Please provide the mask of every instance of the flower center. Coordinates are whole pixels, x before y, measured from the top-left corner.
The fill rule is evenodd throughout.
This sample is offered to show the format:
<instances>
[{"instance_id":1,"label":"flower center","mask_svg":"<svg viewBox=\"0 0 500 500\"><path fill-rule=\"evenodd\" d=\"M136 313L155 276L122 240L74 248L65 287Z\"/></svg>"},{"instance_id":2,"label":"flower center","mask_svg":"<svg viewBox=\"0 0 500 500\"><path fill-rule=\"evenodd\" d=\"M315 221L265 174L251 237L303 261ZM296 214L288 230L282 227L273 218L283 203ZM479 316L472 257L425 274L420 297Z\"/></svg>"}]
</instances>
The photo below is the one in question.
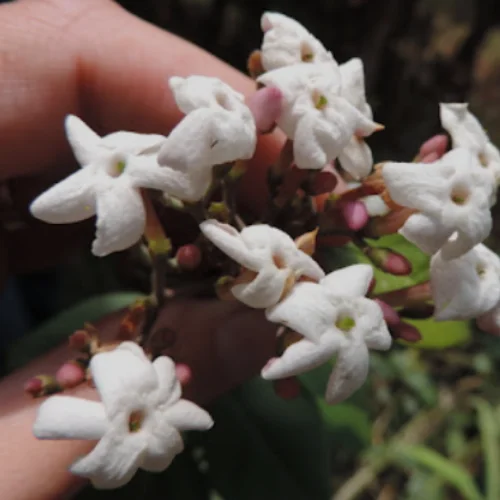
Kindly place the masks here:
<instances>
[{"instance_id":1,"label":"flower center","mask_svg":"<svg viewBox=\"0 0 500 500\"><path fill-rule=\"evenodd\" d=\"M301 44L301 58L302 62L312 62L314 58L314 55L313 51L309 45L305 42Z\"/></svg>"},{"instance_id":2,"label":"flower center","mask_svg":"<svg viewBox=\"0 0 500 500\"><path fill-rule=\"evenodd\" d=\"M345 315L339 317L335 323L335 326L342 331L346 333L350 332L355 326L356 325L355 321L352 317Z\"/></svg>"},{"instance_id":3,"label":"flower center","mask_svg":"<svg viewBox=\"0 0 500 500\"><path fill-rule=\"evenodd\" d=\"M315 108L319 110L323 110L327 105L328 103L328 99L322 94L316 91L313 94L313 101Z\"/></svg>"},{"instance_id":4,"label":"flower center","mask_svg":"<svg viewBox=\"0 0 500 500\"><path fill-rule=\"evenodd\" d=\"M486 268L484 264L480 263L479 262L476 266L476 271L477 275L481 278L482 277L486 274Z\"/></svg>"},{"instance_id":5,"label":"flower center","mask_svg":"<svg viewBox=\"0 0 500 500\"><path fill-rule=\"evenodd\" d=\"M135 410L129 415L128 424L128 428L130 433L135 433L139 431L141 429L145 416L144 412L141 410Z\"/></svg>"},{"instance_id":6,"label":"flower center","mask_svg":"<svg viewBox=\"0 0 500 500\"><path fill-rule=\"evenodd\" d=\"M451 201L457 205L465 205L468 200L469 196L469 192L466 188L462 187L456 187L452 190L451 195Z\"/></svg>"},{"instance_id":7,"label":"flower center","mask_svg":"<svg viewBox=\"0 0 500 500\"><path fill-rule=\"evenodd\" d=\"M123 160L119 160L110 165L110 166L108 170L108 174L112 177L114 178L118 177L124 173L126 166L126 162Z\"/></svg>"}]
</instances>

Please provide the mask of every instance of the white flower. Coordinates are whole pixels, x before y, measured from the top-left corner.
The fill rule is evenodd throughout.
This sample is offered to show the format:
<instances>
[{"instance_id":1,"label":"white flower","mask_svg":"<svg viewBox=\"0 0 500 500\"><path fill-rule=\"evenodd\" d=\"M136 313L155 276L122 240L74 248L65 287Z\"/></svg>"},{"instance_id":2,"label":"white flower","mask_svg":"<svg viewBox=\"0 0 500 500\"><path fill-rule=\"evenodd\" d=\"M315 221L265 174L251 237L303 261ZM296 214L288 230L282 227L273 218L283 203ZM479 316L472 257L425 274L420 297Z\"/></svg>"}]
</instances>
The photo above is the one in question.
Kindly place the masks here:
<instances>
[{"instance_id":1,"label":"white flower","mask_svg":"<svg viewBox=\"0 0 500 500\"><path fill-rule=\"evenodd\" d=\"M62 224L77 222L97 215L96 236L92 249L94 255L101 256L130 247L140 239L145 227L145 212L139 188L149 188L167 191L172 181L168 172L158 166L155 156L165 138L159 135L146 135L127 132L117 132L101 138L78 118L70 115L65 122L67 136L77 159L83 167L36 198L30 208L33 216L50 223Z\"/></svg>"},{"instance_id":2,"label":"white flower","mask_svg":"<svg viewBox=\"0 0 500 500\"><path fill-rule=\"evenodd\" d=\"M77 460L69 469L75 474L89 478L97 488L117 488L128 482L139 468L154 472L163 471L169 466L175 456L183 450L183 443L180 431L193 429L204 430L212 426L213 422L209 414L191 402L180 398L181 388L175 374L175 365L170 358L162 356L151 362L139 346L131 342L124 342L115 350L95 355L90 362L91 373L103 402L98 402L65 396L52 396L40 406L34 428L34 435L40 439L71 439L100 440L95 448L87 455Z\"/></svg>"},{"instance_id":3,"label":"white flower","mask_svg":"<svg viewBox=\"0 0 500 500\"><path fill-rule=\"evenodd\" d=\"M277 124L294 143L294 160L299 168L310 169L320 169L333 159L337 158L354 134L361 137L367 136L379 129L379 125L368 118L340 95L341 81L337 73L333 71L331 64L325 63L311 64L304 63L281 68L263 74L256 81L270 87L277 87L283 95L283 106Z\"/></svg>"},{"instance_id":4,"label":"white flower","mask_svg":"<svg viewBox=\"0 0 500 500\"><path fill-rule=\"evenodd\" d=\"M481 165L492 172L497 183L500 183L500 153L496 146L492 144L487 134L476 117L468 110L468 103L440 103L440 115L442 126L450 135L452 139L453 147L467 148L474 152L478 157Z\"/></svg>"},{"instance_id":5,"label":"white flower","mask_svg":"<svg viewBox=\"0 0 500 500\"><path fill-rule=\"evenodd\" d=\"M179 108L187 115L174 129L162 145L158 158L159 165L176 181L170 185L166 193L184 201L194 202L202 199L212 181L212 166L242 159L248 159L253 156L257 139L255 123L250 109L244 104L243 96L218 79L199 76L192 76L188 78L174 77L168 80Z\"/></svg>"},{"instance_id":6,"label":"white flower","mask_svg":"<svg viewBox=\"0 0 500 500\"><path fill-rule=\"evenodd\" d=\"M335 66L338 65L330 52L326 50L320 41L311 34L308 30L295 20L282 14L273 12L265 12L261 19L261 28L264 33L264 37L261 49L261 58L263 67L267 71L304 62L313 63L329 63Z\"/></svg>"},{"instance_id":7,"label":"white flower","mask_svg":"<svg viewBox=\"0 0 500 500\"><path fill-rule=\"evenodd\" d=\"M490 209L492 193L495 187L493 176L489 170L479 168L475 156L467 149L458 148L449 152L436 162L428 164L410 163L386 163L382 169L382 174L391 198L400 205L414 209L420 212L411 216L400 230L400 233L426 253L433 254L441 249L443 259L451 259L459 257L484 240L489 235L492 225Z\"/></svg>"},{"instance_id":8,"label":"white flower","mask_svg":"<svg viewBox=\"0 0 500 500\"><path fill-rule=\"evenodd\" d=\"M267 318L272 322L280 323L302 335L305 338L287 348L281 357L271 360L262 371L262 377L270 380L284 378L304 373L326 362L337 352L337 359L326 389L325 399L330 404L338 403L348 397L364 383L369 369L369 349L387 350L391 344L391 338L383 317L382 311L377 303L365 297L373 275L372 266L360 264L347 267L329 274L317 284L306 282L297 283L288 296L281 302L266 311Z\"/></svg>"},{"instance_id":9,"label":"white flower","mask_svg":"<svg viewBox=\"0 0 500 500\"><path fill-rule=\"evenodd\" d=\"M450 320L466 320L479 316L492 309L500 300L500 258L493 252L480 243L471 250L457 259L449 260L443 259L440 251L432 257L430 265L430 280L435 309L434 318L439 321Z\"/></svg>"},{"instance_id":10,"label":"white flower","mask_svg":"<svg viewBox=\"0 0 500 500\"><path fill-rule=\"evenodd\" d=\"M358 58L353 58L340 66L340 71L342 83L341 95L361 113L368 119L373 121L373 115L372 110L366 99L364 77L364 70L362 60ZM358 137L355 133L349 140L340 153L338 159L344 169L355 178L361 178L367 176L371 171L373 164L373 158L371 150L362 137Z\"/></svg>"},{"instance_id":11,"label":"white flower","mask_svg":"<svg viewBox=\"0 0 500 500\"><path fill-rule=\"evenodd\" d=\"M230 225L220 223L214 220L209 220L202 223L200 227L204 235L216 246L245 269L250 271L251 276L245 282L236 284L230 289L235 298L251 307L258 308L265 308L276 304L300 277L304 276L317 281L323 277L324 273L318 264L304 252L298 249L294 241L284 232L276 228L263 224L246 227L240 233Z\"/></svg>"}]
</instances>

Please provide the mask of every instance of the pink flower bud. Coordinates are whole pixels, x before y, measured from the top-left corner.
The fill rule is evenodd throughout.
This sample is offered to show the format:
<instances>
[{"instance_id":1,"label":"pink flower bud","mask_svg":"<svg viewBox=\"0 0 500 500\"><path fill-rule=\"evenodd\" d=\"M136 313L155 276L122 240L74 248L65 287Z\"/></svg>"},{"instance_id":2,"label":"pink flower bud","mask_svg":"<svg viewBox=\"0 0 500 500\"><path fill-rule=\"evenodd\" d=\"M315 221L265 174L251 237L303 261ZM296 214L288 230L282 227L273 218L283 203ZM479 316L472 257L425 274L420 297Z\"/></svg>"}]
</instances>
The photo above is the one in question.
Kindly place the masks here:
<instances>
[{"instance_id":1,"label":"pink flower bud","mask_svg":"<svg viewBox=\"0 0 500 500\"><path fill-rule=\"evenodd\" d=\"M311 188L312 194L317 195L331 193L335 188L337 186L338 180L334 173L328 170L324 169L323 171L317 173L314 177Z\"/></svg>"},{"instance_id":2,"label":"pink flower bud","mask_svg":"<svg viewBox=\"0 0 500 500\"><path fill-rule=\"evenodd\" d=\"M398 276L403 276L411 274L412 270L411 264L407 258L400 254L389 249L385 248L368 247L365 251L365 255L371 260L374 265L383 271Z\"/></svg>"},{"instance_id":3,"label":"pink flower bud","mask_svg":"<svg viewBox=\"0 0 500 500\"><path fill-rule=\"evenodd\" d=\"M58 392L62 390L61 386L57 382L54 377L46 375L38 375L33 377L26 382L24 386L24 391L34 397L40 397Z\"/></svg>"},{"instance_id":4,"label":"pink flower bud","mask_svg":"<svg viewBox=\"0 0 500 500\"><path fill-rule=\"evenodd\" d=\"M182 386L185 386L191 381L192 377L192 372L190 368L187 364L179 363L177 363L175 367L176 375L179 381Z\"/></svg>"},{"instance_id":5,"label":"pink flower bud","mask_svg":"<svg viewBox=\"0 0 500 500\"><path fill-rule=\"evenodd\" d=\"M69 344L71 349L78 351L87 352L91 342L91 337L87 330L81 329L83 330L78 330L73 333L69 338Z\"/></svg>"},{"instance_id":6,"label":"pink flower bud","mask_svg":"<svg viewBox=\"0 0 500 500\"><path fill-rule=\"evenodd\" d=\"M178 264L181 269L188 270L194 270L200 265L202 256L200 249L196 245L192 244L187 244L179 248L176 254L176 259Z\"/></svg>"},{"instance_id":7,"label":"pink flower bud","mask_svg":"<svg viewBox=\"0 0 500 500\"><path fill-rule=\"evenodd\" d=\"M268 133L273 129L281 113L282 107L282 93L278 88L272 87L266 87L259 90L249 98L248 105L253 115L258 133Z\"/></svg>"},{"instance_id":8,"label":"pink flower bud","mask_svg":"<svg viewBox=\"0 0 500 500\"><path fill-rule=\"evenodd\" d=\"M438 134L425 141L420 148L418 156L420 158L424 158L433 153L436 155L436 159L438 159L444 155L448 147L448 139L447 135L443 134Z\"/></svg>"},{"instance_id":9,"label":"pink flower bud","mask_svg":"<svg viewBox=\"0 0 500 500\"><path fill-rule=\"evenodd\" d=\"M420 162L423 163L432 163L438 160L439 158L438 154L434 152L432 152L427 155L421 158Z\"/></svg>"},{"instance_id":10,"label":"pink flower bud","mask_svg":"<svg viewBox=\"0 0 500 500\"><path fill-rule=\"evenodd\" d=\"M73 360L65 363L60 367L56 373L55 377L58 384L63 388L71 388L76 386L80 384L84 381L86 377L85 370L82 365L82 364L75 360Z\"/></svg>"},{"instance_id":11,"label":"pink flower bud","mask_svg":"<svg viewBox=\"0 0 500 500\"><path fill-rule=\"evenodd\" d=\"M414 326L404 322L400 322L399 324L390 327L390 331L393 338L403 340L407 342L414 343L420 341L422 338L422 336L418 329Z\"/></svg>"},{"instance_id":12,"label":"pink flower bud","mask_svg":"<svg viewBox=\"0 0 500 500\"><path fill-rule=\"evenodd\" d=\"M412 319L426 319L431 318L434 314L435 307L431 304L425 303L419 303L421 304L416 304L406 308L403 308L400 312L401 316Z\"/></svg>"},{"instance_id":13,"label":"pink flower bud","mask_svg":"<svg viewBox=\"0 0 500 500\"><path fill-rule=\"evenodd\" d=\"M290 377L278 380L273 382L273 386L276 394L281 398L286 400L293 399L299 396L301 391L300 383L296 377Z\"/></svg>"},{"instance_id":14,"label":"pink flower bud","mask_svg":"<svg viewBox=\"0 0 500 500\"><path fill-rule=\"evenodd\" d=\"M397 311L389 305L383 301L379 299L373 299L380 307L383 313L384 319L388 326L389 327L396 326L401 323L401 319Z\"/></svg>"},{"instance_id":15,"label":"pink flower bud","mask_svg":"<svg viewBox=\"0 0 500 500\"><path fill-rule=\"evenodd\" d=\"M341 202L338 204L344 220L346 225L350 230L354 231L358 231L364 227L368 223L369 219L369 215L367 211L366 207L364 203L360 201L349 201L345 202Z\"/></svg>"}]
</instances>

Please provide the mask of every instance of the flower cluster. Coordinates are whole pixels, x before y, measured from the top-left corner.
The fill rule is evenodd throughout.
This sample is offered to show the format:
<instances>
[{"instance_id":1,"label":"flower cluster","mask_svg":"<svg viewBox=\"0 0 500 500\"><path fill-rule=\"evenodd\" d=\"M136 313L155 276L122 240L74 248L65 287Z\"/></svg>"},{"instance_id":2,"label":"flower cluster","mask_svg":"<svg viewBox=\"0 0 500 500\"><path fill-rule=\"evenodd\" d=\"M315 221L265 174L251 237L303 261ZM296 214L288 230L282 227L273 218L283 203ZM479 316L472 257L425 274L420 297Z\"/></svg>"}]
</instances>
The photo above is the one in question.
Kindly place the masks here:
<instances>
[{"instance_id":1,"label":"flower cluster","mask_svg":"<svg viewBox=\"0 0 500 500\"><path fill-rule=\"evenodd\" d=\"M94 336L82 331L72 340L85 355L77 376L93 380L102 399L101 403L54 395L41 405L34 431L40 439L100 439L94 451L71 466L72 472L90 478L96 487L109 488L125 484L137 470L163 471L183 448L180 430L208 429L213 423L207 412L180 397L181 391L174 361L164 355L148 339L159 309L175 292L169 285L169 275L196 271L205 281L210 277L213 295L262 310L269 322L276 324L278 343L276 354L262 369L262 377L269 380L292 378L335 359L324 397L331 405L346 399L364 383L369 372L369 349L388 350L395 338L415 342L421 334L403 319L412 306L438 321L476 319L485 331L500 332L500 259L483 244L492 229L491 211L500 177L500 154L465 104L440 104L442 126L453 139L450 152L446 135L427 140L413 163L383 162L373 166L372 151L364 139L384 127L376 122L365 94L363 62L356 57L340 65L322 43L296 21L276 12L262 16L263 44L249 59L249 71L256 81L257 91L247 99L219 79L196 75L168 80L175 102L185 116L167 136L120 131L101 137L74 115L66 118L66 134L81 169L39 196L30 206L33 216L51 223L70 223L96 216L96 236L91 250L99 257L140 244L149 253L153 287L151 296L131 308L123 322L130 340L113 347L101 345ZM235 185L251 165L259 135L269 133L277 126L288 137L275 164L268 169L267 211L242 218L235 197ZM429 281L385 294L375 294L376 274L410 275L413 264L395 249L372 243L374 239L398 232L430 258ZM200 230L189 245L178 247L167 235L169 221L160 218L158 208L163 205L195 218ZM317 249L348 244L362 251L364 262L327 272L319 262ZM30 386L33 393L46 394L39 381Z\"/></svg>"}]
</instances>

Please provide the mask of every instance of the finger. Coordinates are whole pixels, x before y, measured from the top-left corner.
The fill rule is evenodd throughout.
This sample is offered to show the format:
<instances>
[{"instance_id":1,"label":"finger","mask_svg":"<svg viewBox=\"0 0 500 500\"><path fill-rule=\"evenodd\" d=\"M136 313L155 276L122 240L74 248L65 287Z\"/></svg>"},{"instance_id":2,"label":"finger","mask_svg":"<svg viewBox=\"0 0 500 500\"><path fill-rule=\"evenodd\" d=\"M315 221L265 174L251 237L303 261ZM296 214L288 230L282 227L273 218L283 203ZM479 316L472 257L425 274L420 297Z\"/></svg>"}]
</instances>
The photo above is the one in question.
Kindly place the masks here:
<instances>
[{"instance_id":1,"label":"finger","mask_svg":"<svg viewBox=\"0 0 500 500\"><path fill-rule=\"evenodd\" d=\"M219 77L247 96L255 89L254 82L208 53L133 16L107 0L93 0L78 3L67 0L33 2L24 1L0 8L0 29L3 45L2 71L4 80L0 93L0 104L4 115L0 120L0 134L3 156L0 160L0 176L7 177L36 172L70 160L70 152L63 135L63 119L66 113L78 113L101 134L121 129L145 132L167 132L182 118L166 85L168 76L198 74ZM264 167L272 161L277 151L279 140L276 136L266 136L260 141L255 160L244 185L245 198L254 202L262 198L259 194L264 184Z\"/></svg>"}]
</instances>

